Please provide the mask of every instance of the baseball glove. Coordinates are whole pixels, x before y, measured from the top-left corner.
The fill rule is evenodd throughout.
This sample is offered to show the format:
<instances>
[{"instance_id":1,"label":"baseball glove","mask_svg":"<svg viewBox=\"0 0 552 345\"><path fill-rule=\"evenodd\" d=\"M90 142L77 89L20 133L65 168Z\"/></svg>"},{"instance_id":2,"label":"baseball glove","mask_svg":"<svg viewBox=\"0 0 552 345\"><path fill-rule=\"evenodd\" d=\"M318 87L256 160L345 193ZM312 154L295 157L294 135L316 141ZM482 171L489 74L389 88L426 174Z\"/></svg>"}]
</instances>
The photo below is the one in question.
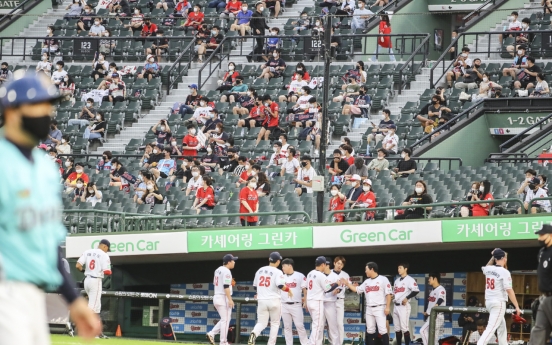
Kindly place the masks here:
<instances>
[{"instance_id":1,"label":"baseball glove","mask_svg":"<svg viewBox=\"0 0 552 345\"><path fill-rule=\"evenodd\" d=\"M523 317L519 316L516 314L512 314L512 321L515 323L525 324L526 322L526 321Z\"/></svg>"}]
</instances>

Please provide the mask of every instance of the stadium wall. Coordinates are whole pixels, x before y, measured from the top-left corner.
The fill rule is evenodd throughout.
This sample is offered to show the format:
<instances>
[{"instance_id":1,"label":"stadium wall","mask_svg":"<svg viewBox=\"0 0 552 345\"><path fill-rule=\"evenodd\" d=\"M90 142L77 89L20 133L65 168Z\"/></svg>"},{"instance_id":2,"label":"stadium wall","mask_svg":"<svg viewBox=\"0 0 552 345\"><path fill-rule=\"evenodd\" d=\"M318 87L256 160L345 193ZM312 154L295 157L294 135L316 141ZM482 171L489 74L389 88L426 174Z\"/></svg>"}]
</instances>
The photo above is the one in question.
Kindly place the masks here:
<instances>
[{"instance_id":1,"label":"stadium wall","mask_svg":"<svg viewBox=\"0 0 552 345\"><path fill-rule=\"evenodd\" d=\"M48 10L52 8L52 2L48 0L39 3L34 7L23 15L19 16L13 23L2 31L2 36L6 37L19 36L23 29L26 28L37 19L37 17L45 14Z\"/></svg>"}]
</instances>

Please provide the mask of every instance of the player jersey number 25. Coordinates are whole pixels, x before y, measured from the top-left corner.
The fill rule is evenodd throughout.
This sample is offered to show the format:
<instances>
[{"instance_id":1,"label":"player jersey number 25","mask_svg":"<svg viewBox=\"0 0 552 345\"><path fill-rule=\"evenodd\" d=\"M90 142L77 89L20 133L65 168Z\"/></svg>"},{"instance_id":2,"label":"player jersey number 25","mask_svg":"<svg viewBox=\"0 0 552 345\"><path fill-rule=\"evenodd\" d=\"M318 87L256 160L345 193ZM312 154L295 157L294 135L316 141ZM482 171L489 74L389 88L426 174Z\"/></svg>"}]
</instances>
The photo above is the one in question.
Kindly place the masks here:
<instances>
[{"instance_id":1,"label":"player jersey number 25","mask_svg":"<svg viewBox=\"0 0 552 345\"><path fill-rule=\"evenodd\" d=\"M269 276L260 276L259 279L259 286L262 287L269 287L271 283L271 277Z\"/></svg>"}]
</instances>

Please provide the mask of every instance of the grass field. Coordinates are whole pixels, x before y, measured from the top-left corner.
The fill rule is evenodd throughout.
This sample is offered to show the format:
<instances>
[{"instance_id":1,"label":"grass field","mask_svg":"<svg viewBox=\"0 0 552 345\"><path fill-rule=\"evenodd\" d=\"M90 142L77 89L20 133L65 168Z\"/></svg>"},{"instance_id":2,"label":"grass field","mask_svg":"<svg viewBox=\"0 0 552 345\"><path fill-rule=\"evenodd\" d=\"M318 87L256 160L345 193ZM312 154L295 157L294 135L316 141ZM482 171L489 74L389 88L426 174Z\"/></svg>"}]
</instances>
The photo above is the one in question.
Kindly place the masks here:
<instances>
[{"instance_id":1,"label":"grass field","mask_svg":"<svg viewBox=\"0 0 552 345\"><path fill-rule=\"evenodd\" d=\"M145 340L130 339L120 338L100 339L96 339L91 342L86 342L81 339L77 337L73 338L66 335L51 335L52 345L98 345L102 344L109 345L159 345L166 342L165 341ZM204 345L206 344L192 343L187 342L188 345Z\"/></svg>"}]
</instances>

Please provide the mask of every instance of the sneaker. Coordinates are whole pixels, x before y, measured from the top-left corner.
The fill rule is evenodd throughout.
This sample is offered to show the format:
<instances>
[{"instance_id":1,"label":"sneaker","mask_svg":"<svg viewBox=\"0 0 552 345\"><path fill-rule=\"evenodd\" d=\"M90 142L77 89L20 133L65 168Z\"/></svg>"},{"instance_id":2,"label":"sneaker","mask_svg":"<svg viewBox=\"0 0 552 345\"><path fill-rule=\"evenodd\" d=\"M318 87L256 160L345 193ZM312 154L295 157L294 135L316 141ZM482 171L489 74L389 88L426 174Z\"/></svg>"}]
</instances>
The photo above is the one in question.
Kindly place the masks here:
<instances>
[{"instance_id":1,"label":"sneaker","mask_svg":"<svg viewBox=\"0 0 552 345\"><path fill-rule=\"evenodd\" d=\"M252 332L250 335L249 339L248 340L248 345L254 345L255 343L256 337L254 333Z\"/></svg>"},{"instance_id":2,"label":"sneaker","mask_svg":"<svg viewBox=\"0 0 552 345\"><path fill-rule=\"evenodd\" d=\"M102 333L99 335L100 340L101 339L109 339L107 336Z\"/></svg>"},{"instance_id":3,"label":"sneaker","mask_svg":"<svg viewBox=\"0 0 552 345\"><path fill-rule=\"evenodd\" d=\"M314 153L315 156L318 156L319 154L319 150L315 150Z\"/></svg>"},{"instance_id":4,"label":"sneaker","mask_svg":"<svg viewBox=\"0 0 552 345\"><path fill-rule=\"evenodd\" d=\"M207 333L206 336L208 340L211 345L216 345L215 342L214 337L209 333Z\"/></svg>"}]
</instances>

